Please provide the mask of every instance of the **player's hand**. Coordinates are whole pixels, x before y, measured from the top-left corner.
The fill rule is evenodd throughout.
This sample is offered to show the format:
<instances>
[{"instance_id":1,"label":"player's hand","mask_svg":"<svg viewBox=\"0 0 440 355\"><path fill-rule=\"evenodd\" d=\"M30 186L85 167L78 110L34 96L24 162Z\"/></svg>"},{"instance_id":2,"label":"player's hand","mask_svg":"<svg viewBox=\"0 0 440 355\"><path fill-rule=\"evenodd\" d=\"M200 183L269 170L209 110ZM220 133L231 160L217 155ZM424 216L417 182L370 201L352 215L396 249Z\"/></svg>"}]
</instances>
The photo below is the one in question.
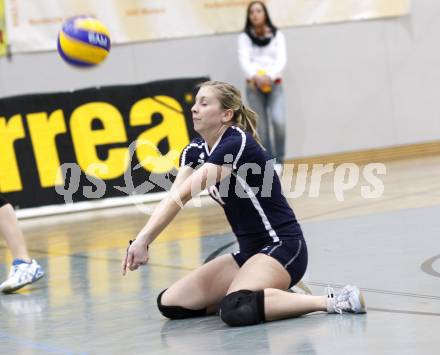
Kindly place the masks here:
<instances>
[{"instance_id":1,"label":"player's hand","mask_svg":"<svg viewBox=\"0 0 440 355\"><path fill-rule=\"evenodd\" d=\"M124 275L126 274L127 268L132 271L136 270L139 266L144 265L148 262L148 246L147 246L139 240L130 241L130 244L128 248L124 259L122 263L122 274Z\"/></svg>"}]
</instances>

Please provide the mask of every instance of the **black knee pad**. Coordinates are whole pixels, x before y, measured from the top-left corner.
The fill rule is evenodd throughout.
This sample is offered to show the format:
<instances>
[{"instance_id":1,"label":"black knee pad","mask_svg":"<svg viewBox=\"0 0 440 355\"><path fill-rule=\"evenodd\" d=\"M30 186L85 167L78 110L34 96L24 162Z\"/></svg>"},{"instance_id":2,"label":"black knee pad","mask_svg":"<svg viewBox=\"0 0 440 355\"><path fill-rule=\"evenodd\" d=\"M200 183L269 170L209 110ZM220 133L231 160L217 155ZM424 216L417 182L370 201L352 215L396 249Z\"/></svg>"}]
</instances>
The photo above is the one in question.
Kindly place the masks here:
<instances>
[{"instance_id":1,"label":"black knee pad","mask_svg":"<svg viewBox=\"0 0 440 355\"><path fill-rule=\"evenodd\" d=\"M167 306L162 304L161 301L162 296L166 289L160 293L157 298L157 302L158 308L162 315L170 319L183 319L187 318L200 317L206 315L206 308L198 310L193 310L178 306Z\"/></svg>"},{"instance_id":2,"label":"black knee pad","mask_svg":"<svg viewBox=\"0 0 440 355\"><path fill-rule=\"evenodd\" d=\"M255 292L247 290L239 290L228 295L220 302L220 316L223 321L230 326L239 326L252 325L264 322L265 321L264 308L264 291L259 291Z\"/></svg>"}]
</instances>

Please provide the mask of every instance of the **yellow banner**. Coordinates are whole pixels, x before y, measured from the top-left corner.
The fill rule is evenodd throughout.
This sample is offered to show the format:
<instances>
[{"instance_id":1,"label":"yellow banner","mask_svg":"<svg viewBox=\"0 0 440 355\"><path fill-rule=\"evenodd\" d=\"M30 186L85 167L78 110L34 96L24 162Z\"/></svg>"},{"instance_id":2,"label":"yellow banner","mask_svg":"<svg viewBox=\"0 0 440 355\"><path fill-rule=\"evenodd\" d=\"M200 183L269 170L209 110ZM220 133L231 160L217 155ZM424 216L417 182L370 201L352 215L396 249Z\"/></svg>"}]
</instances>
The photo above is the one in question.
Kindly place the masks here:
<instances>
[{"instance_id":1,"label":"yellow banner","mask_svg":"<svg viewBox=\"0 0 440 355\"><path fill-rule=\"evenodd\" d=\"M57 34L64 19L74 16L87 14L97 17L108 27L113 43L124 43L172 38L196 36L220 33L238 32L243 29L249 0L126 0L98 0L90 1L68 0L47 0L29 1L5 0L9 42L12 52L33 51L56 49ZM380 18L407 15L410 10L410 0L297 0L293 1L279 0L265 0L275 26L283 27Z\"/></svg>"},{"instance_id":2,"label":"yellow banner","mask_svg":"<svg viewBox=\"0 0 440 355\"><path fill-rule=\"evenodd\" d=\"M120 197L167 191L170 186L170 179L177 170L181 151L194 137L191 109L194 103L194 91L197 84L209 79L205 77L197 78L171 79L140 84L91 88L68 92L32 94L0 98L0 194L22 208L29 208L111 197ZM98 191L89 188L91 179L94 186L100 185L99 193L92 196L89 191Z\"/></svg>"},{"instance_id":3,"label":"yellow banner","mask_svg":"<svg viewBox=\"0 0 440 355\"><path fill-rule=\"evenodd\" d=\"M1 56L5 55L7 43L6 42L6 30L4 6L4 1L0 0L0 56Z\"/></svg>"}]
</instances>

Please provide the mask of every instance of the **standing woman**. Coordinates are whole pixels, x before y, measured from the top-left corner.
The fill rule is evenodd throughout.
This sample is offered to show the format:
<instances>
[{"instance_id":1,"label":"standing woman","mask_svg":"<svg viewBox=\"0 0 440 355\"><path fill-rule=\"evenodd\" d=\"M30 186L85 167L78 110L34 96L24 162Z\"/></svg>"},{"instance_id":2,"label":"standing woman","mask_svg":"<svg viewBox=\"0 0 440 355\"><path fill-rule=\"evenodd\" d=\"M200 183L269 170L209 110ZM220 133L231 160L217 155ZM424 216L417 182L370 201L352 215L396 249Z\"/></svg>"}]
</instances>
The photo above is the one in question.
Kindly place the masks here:
<instances>
[{"instance_id":1,"label":"standing woman","mask_svg":"<svg viewBox=\"0 0 440 355\"><path fill-rule=\"evenodd\" d=\"M306 243L299 224L283 194L278 176L274 172L267 152L257 143L255 130L256 114L243 105L240 93L233 85L219 82L204 82L198 92L192 111L194 129L202 137L194 139L183 151L180 160L180 168L169 195L159 204L146 224L129 247L122 264L122 271L134 270L148 262L149 246L178 213L186 202L206 188L212 197L222 206L239 244L239 250L234 253L220 256L201 266L176 282L158 296L157 304L160 311L166 318L177 319L208 315L219 310L222 321L231 326L240 326L297 316L314 311L365 313L365 305L359 288L347 285L338 296L331 290L324 297L291 293L286 291L302 278L306 270L308 257Z\"/></svg>"},{"instance_id":2,"label":"standing woman","mask_svg":"<svg viewBox=\"0 0 440 355\"><path fill-rule=\"evenodd\" d=\"M270 157L275 158L278 164L283 164L285 156L285 115L284 96L282 84L282 72L286 64L286 48L284 35L272 24L267 8L262 1L252 1L248 6L244 32L239 35L238 42L239 61L247 81L246 91L248 104L258 115L258 133Z\"/></svg>"}]
</instances>

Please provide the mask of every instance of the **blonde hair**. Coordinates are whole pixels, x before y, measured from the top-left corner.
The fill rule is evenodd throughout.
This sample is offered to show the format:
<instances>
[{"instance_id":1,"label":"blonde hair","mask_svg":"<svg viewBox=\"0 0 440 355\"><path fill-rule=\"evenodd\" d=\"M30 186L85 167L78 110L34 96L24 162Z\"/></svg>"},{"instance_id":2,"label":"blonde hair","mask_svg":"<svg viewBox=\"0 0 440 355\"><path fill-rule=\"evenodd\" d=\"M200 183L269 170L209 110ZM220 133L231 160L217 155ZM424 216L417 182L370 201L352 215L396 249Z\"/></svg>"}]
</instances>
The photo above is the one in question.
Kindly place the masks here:
<instances>
[{"instance_id":1,"label":"blonde hair","mask_svg":"<svg viewBox=\"0 0 440 355\"><path fill-rule=\"evenodd\" d=\"M223 109L233 111L233 116L232 121L235 125L252 134L255 140L261 145L260 139L257 132L257 123L258 115L252 110L243 105L240 91L234 86L230 84L218 81L206 81L197 86L200 88L205 87L213 88L220 103Z\"/></svg>"}]
</instances>

